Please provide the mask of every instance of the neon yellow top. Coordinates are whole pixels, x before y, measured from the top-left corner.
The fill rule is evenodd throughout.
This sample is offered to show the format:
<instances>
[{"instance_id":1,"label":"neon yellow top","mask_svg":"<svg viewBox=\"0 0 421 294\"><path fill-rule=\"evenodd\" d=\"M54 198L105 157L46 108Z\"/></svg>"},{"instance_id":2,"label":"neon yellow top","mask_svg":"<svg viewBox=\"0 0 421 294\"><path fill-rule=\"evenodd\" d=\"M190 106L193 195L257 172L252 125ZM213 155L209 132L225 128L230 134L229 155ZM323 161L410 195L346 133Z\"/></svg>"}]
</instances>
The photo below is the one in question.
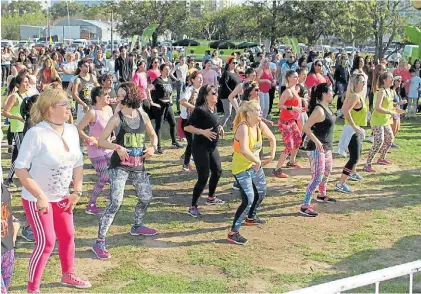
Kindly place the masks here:
<instances>
[{"instance_id":1,"label":"neon yellow top","mask_svg":"<svg viewBox=\"0 0 421 294\"><path fill-rule=\"evenodd\" d=\"M391 125L393 121L392 115L388 114L381 113L375 110L374 109L372 116L371 115L370 125L373 126L382 126ZM385 94L381 105L382 108L388 110L392 111L394 110L393 101L394 96L392 90L383 88ZM378 92L379 91L377 91L374 96L374 103L376 103Z\"/></svg>"},{"instance_id":2,"label":"neon yellow top","mask_svg":"<svg viewBox=\"0 0 421 294\"><path fill-rule=\"evenodd\" d=\"M235 139L235 134L234 136L234 141L233 145L234 151L232 162L232 173L235 175L247 170L252 167L253 163L242 154L240 150L240 145L239 141ZM249 127L247 123L248 128L249 138L249 145L250 151L258 157L259 153L262 148L262 136L261 131L259 127L257 127L257 139L252 134L250 126Z\"/></svg>"},{"instance_id":3,"label":"neon yellow top","mask_svg":"<svg viewBox=\"0 0 421 294\"><path fill-rule=\"evenodd\" d=\"M367 116L368 108L364 100L360 96L360 102L362 106L359 110L352 109L350 112L350 114L355 124L355 125L360 127L363 126L367 126ZM349 123L347 119L345 119L345 125L349 125Z\"/></svg>"}]
</instances>

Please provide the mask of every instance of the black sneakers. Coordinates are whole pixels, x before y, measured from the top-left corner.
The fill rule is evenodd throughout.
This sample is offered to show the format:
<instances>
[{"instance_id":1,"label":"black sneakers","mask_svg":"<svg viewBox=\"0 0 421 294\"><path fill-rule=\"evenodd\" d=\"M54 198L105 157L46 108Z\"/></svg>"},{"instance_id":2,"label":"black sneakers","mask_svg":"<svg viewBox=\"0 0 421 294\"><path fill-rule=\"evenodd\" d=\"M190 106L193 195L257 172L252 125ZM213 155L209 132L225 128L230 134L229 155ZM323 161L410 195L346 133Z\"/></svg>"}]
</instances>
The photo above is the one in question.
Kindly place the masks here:
<instances>
[{"instance_id":1,"label":"black sneakers","mask_svg":"<svg viewBox=\"0 0 421 294\"><path fill-rule=\"evenodd\" d=\"M227 237L227 241L235 244L242 245L246 244L248 241L248 240L240 235L239 232L230 232Z\"/></svg>"}]
</instances>

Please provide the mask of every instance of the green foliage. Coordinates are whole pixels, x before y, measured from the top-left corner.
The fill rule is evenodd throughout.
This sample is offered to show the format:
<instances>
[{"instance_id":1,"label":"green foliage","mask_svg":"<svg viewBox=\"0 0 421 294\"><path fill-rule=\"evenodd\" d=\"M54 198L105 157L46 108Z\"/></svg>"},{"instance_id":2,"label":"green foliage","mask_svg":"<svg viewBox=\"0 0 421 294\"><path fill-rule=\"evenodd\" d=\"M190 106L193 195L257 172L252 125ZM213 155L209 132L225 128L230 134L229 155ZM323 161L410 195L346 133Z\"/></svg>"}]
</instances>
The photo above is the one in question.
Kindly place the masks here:
<instances>
[{"instance_id":1,"label":"green foliage","mask_svg":"<svg viewBox=\"0 0 421 294\"><path fill-rule=\"evenodd\" d=\"M40 2L34 1L13 1L9 4L2 4L1 6L2 18L6 16L11 16L27 14L35 14L41 12L41 7Z\"/></svg>"},{"instance_id":2,"label":"green foliage","mask_svg":"<svg viewBox=\"0 0 421 294\"><path fill-rule=\"evenodd\" d=\"M61 2L56 2L49 10L50 13L53 19L58 19L63 17L67 17L69 11L69 16L72 17L85 10L85 6L79 4L75 2L71 2L63 1Z\"/></svg>"},{"instance_id":3,"label":"green foliage","mask_svg":"<svg viewBox=\"0 0 421 294\"><path fill-rule=\"evenodd\" d=\"M46 25L46 18L44 14L40 11L33 13L29 14L25 14L19 15L20 14L4 16L2 18L1 33L3 39L16 40L20 40L20 25Z\"/></svg>"}]
</instances>

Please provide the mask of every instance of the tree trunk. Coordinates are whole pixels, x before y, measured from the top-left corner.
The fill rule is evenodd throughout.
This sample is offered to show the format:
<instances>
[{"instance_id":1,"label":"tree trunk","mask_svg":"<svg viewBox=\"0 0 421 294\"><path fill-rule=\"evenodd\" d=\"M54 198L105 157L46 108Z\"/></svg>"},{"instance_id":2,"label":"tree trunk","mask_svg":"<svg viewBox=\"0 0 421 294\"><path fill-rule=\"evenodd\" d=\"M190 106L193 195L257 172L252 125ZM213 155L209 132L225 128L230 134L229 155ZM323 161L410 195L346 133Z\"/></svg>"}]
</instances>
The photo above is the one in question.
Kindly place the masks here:
<instances>
[{"instance_id":1,"label":"tree trunk","mask_svg":"<svg viewBox=\"0 0 421 294\"><path fill-rule=\"evenodd\" d=\"M157 42L158 34L156 29L152 34L152 46L157 46L158 44L158 40Z\"/></svg>"},{"instance_id":2,"label":"tree trunk","mask_svg":"<svg viewBox=\"0 0 421 294\"><path fill-rule=\"evenodd\" d=\"M275 43L276 37L276 31L277 13L277 0L273 0L272 3L272 15L271 30L270 37L271 45Z\"/></svg>"}]
</instances>

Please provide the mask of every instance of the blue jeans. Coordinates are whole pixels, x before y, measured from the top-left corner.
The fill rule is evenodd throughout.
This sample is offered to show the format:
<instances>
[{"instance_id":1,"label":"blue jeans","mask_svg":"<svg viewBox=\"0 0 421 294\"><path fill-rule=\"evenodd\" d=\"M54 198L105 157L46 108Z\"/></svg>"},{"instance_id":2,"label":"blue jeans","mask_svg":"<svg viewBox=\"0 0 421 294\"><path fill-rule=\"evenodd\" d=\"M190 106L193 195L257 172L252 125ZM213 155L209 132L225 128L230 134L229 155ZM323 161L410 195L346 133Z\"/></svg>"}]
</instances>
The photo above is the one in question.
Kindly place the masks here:
<instances>
[{"instance_id":1,"label":"blue jeans","mask_svg":"<svg viewBox=\"0 0 421 294\"><path fill-rule=\"evenodd\" d=\"M262 202L266 195L266 182L265 175L262 168L261 168L256 172L254 168L251 168L247 170L235 175L234 176L240 188L242 198L242 202L239 207L235 215L233 223L231 230L233 232L238 232L241 225L247 214L249 219L255 218L257 212L260 208Z\"/></svg>"},{"instance_id":2,"label":"blue jeans","mask_svg":"<svg viewBox=\"0 0 421 294\"><path fill-rule=\"evenodd\" d=\"M181 96L181 94L185 92L186 86L185 82L183 81L177 81L176 84L176 92L177 90L176 103L177 111L180 111L180 103L179 103Z\"/></svg>"}]
</instances>

